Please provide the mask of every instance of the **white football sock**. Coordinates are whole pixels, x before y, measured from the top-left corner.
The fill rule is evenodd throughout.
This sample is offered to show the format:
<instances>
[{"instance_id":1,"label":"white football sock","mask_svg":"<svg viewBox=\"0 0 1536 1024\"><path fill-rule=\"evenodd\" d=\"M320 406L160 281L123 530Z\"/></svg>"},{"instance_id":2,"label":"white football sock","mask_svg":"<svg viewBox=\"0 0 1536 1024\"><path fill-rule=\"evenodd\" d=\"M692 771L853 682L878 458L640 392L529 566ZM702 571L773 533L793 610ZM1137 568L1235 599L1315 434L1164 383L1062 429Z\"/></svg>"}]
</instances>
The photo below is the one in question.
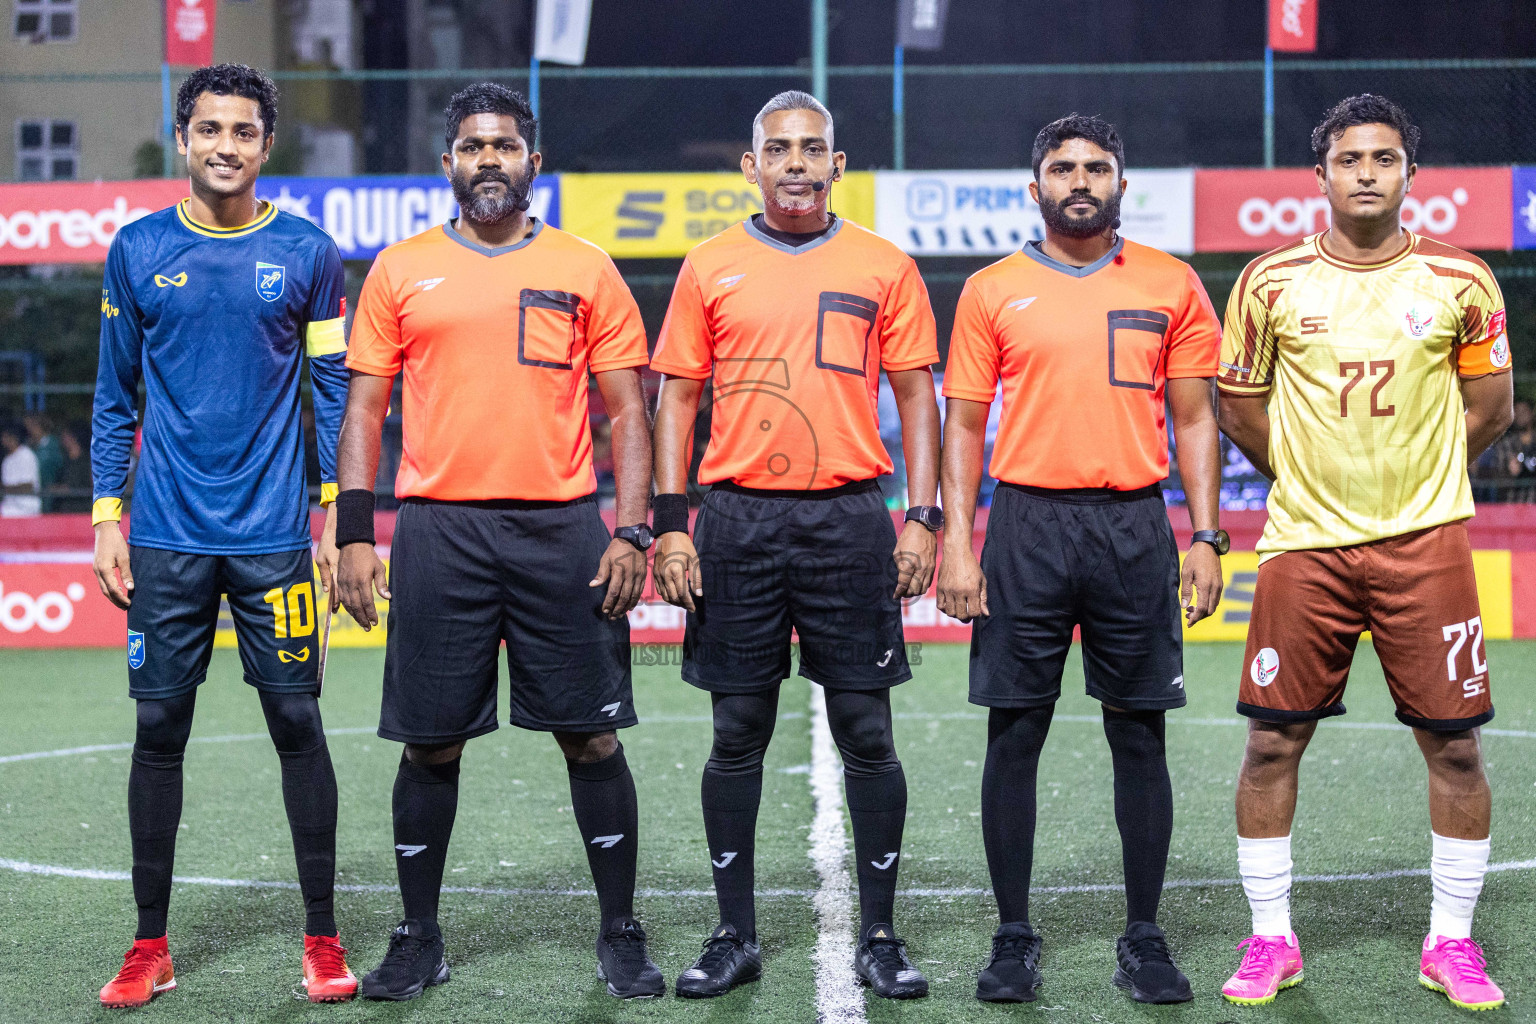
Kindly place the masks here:
<instances>
[{"instance_id":1,"label":"white football sock","mask_svg":"<svg viewBox=\"0 0 1536 1024\"><path fill-rule=\"evenodd\" d=\"M1487 870L1491 844L1490 839L1472 840L1453 839L1432 833L1433 850L1431 871L1433 894L1429 935L1455 939L1470 938L1473 916Z\"/></svg>"},{"instance_id":2,"label":"white football sock","mask_svg":"<svg viewBox=\"0 0 1536 1024\"><path fill-rule=\"evenodd\" d=\"M1291 931L1290 898L1292 871L1291 836L1274 838L1238 838L1238 863L1244 889L1252 911L1254 935L1289 937Z\"/></svg>"}]
</instances>

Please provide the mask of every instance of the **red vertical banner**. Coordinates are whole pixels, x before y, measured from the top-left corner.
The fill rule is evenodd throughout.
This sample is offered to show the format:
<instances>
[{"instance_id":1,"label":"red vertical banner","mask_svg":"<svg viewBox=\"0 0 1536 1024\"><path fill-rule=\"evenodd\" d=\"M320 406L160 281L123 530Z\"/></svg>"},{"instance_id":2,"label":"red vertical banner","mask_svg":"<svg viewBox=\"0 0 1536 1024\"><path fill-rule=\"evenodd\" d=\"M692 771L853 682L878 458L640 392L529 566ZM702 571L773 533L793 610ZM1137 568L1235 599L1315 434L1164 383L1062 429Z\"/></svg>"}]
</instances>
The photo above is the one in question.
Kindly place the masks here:
<instances>
[{"instance_id":1,"label":"red vertical banner","mask_svg":"<svg viewBox=\"0 0 1536 1024\"><path fill-rule=\"evenodd\" d=\"M1268 13L1268 46L1276 52L1315 52L1317 48L1317 36L1318 0L1269 0Z\"/></svg>"},{"instance_id":2,"label":"red vertical banner","mask_svg":"<svg viewBox=\"0 0 1536 1024\"><path fill-rule=\"evenodd\" d=\"M217 0L165 0L165 62L172 65L205 66L212 64Z\"/></svg>"}]
</instances>

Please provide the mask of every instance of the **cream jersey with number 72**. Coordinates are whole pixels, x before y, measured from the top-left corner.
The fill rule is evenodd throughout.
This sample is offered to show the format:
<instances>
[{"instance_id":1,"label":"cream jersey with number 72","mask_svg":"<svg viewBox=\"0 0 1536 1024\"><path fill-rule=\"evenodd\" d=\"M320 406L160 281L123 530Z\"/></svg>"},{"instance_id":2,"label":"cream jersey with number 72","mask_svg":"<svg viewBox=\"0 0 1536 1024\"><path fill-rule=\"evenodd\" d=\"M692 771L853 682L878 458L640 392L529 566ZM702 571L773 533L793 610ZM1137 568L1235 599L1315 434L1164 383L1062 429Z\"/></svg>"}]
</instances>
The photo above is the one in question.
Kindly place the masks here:
<instances>
[{"instance_id":1,"label":"cream jersey with number 72","mask_svg":"<svg viewBox=\"0 0 1536 1024\"><path fill-rule=\"evenodd\" d=\"M1234 395L1269 395L1269 460L1277 476L1268 501L1269 518L1258 547L1262 557L1289 550L1345 547L1471 517L1473 506L1467 470L1466 428L1458 378L1508 372L1511 364L1502 294L1483 261L1459 249L1408 232L1404 252L1377 264L1354 264L1327 253L1321 233L1257 258L1241 274L1227 306L1218 387Z\"/></svg>"}]
</instances>

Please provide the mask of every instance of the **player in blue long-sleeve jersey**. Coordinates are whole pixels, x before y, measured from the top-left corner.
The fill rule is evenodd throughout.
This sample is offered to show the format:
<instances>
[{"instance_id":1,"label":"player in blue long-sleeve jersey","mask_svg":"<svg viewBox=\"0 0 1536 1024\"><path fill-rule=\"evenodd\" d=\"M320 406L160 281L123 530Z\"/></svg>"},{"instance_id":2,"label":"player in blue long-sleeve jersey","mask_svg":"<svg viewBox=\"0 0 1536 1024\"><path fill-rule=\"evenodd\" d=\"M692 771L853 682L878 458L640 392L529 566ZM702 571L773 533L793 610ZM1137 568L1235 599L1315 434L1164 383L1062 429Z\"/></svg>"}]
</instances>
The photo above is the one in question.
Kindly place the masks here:
<instances>
[{"instance_id":1,"label":"player in blue long-sleeve jersey","mask_svg":"<svg viewBox=\"0 0 1536 1024\"><path fill-rule=\"evenodd\" d=\"M320 229L255 198L255 182L274 140L277 93L273 82L254 68L227 64L198 70L181 85L176 108L177 145L188 161L191 198L123 227L111 246L105 272L92 445L96 574L105 596L127 610L129 693L137 701L137 728L129 776L129 818L139 930L119 973L99 994L107 1006L139 1006L176 985L166 935L175 845L182 803L182 764L198 687L207 675L221 594L228 594L246 681L256 688L282 767L282 786L306 911L303 985L311 1001L338 1001L352 997L358 983L346 965L333 916L337 787L317 705L317 604L312 574L299 383L308 356L325 505L336 496L335 448L346 396L344 273L335 243ZM134 482L128 540L120 528L136 425L142 427L142 446ZM140 380L147 391L142 418L137 417Z\"/></svg>"}]
</instances>

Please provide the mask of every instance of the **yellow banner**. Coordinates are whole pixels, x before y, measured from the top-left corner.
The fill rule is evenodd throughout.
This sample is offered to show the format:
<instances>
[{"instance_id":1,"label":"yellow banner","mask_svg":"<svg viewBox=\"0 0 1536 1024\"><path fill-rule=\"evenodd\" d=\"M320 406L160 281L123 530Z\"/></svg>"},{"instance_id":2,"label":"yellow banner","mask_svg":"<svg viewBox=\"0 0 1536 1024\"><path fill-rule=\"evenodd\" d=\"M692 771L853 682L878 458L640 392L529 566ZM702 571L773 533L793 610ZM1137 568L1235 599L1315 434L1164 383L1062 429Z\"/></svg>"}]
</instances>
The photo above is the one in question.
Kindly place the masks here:
<instances>
[{"instance_id":1,"label":"yellow banner","mask_svg":"<svg viewBox=\"0 0 1536 1024\"><path fill-rule=\"evenodd\" d=\"M1185 627L1185 639L1192 641L1245 641L1251 614L1259 560L1257 553L1234 551L1223 557L1224 589L1222 599L1215 613L1193 627ZM1508 550L1482 550L1472 552L1485 638L1507 639L1512 637L1512 558Z\"/></svg>"},{"instance_id":2,"label":"yellow banner","mask_svg":"<svg viewBox=\"0 0 1536 1024\"><path fill-rule=\"evenodd\" d=\"M758 187L746 181L740 173L561 174L561 227L600 246L614 258L680 257L705 240L764 209ZM840 216L874 229L874 176L872 172L849 172L831 188L829 207Z\"/></svg>"}]
</instances>

